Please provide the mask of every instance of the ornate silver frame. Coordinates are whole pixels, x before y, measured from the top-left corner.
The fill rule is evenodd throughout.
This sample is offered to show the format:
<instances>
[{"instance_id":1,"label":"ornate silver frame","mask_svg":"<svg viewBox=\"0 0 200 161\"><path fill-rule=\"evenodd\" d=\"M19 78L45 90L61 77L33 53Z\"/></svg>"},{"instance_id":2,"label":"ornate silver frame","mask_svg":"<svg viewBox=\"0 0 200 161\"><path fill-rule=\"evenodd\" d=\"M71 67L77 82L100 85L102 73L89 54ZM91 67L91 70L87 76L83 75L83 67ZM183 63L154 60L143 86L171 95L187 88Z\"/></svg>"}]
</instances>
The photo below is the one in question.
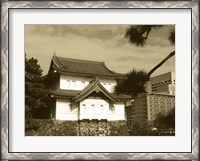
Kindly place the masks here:
<instances>
[{"instance_id":1,"label":"ornate silver frame","mask_svg":"<svg viewBox=\"0 0 200 161\"><path fill-rule=\"evenodd\" d=\"M32 160L41 159L48 160L52 159L56 160L61 159L93 159L91 160L100 159L104 159L108 160L112 159L134 160L139 159L172 159L195 160L199 160L199 84L198 80L199 76L199 9L199 5L198 1L165 1L157 3L152 1L147 2L143 1L103 1L86 1L82 2L68 1L61 2L57 1L45 1L41 2L35 1L9 1L11 2L5 1L1 3L1 71L1 75L2 79L1 88L1 160ZM190 153L8 153L8 138L9 140L8 131L8 67L8 27L9 21L8 19L9 9L16 8L41 8L46 8L188 8L192 9L192 152Z\"/></svg>"}]
</instances>

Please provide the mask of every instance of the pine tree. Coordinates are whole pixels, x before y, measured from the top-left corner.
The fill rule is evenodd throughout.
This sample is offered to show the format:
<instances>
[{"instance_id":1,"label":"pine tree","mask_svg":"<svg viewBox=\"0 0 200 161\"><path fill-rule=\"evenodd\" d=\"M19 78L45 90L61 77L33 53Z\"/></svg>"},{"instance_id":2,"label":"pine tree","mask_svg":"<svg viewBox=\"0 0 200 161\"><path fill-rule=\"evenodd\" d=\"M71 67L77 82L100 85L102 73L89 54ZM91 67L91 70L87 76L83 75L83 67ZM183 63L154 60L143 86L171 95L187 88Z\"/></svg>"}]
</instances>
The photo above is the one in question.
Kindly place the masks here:
<instances>
[{"instance_id":1,"label":"pine tree","mask_svg":"<svg viewBox=\"0 0 200 161\"><path fill-rule=\"evenodd\" d=\"M116 89L115 87L115 92L119 94L121 93L124 94L131 94L134 98L138 94L145 91L149 84L144 84L149 82L151 74L153 73L159 68L168 60L175 55L175 51L172 51L159 63L154 67L147 73L142 71L137 71L133 69L133 71L129 72L127 75L127 79L123 80L117 84ZM159 25L131 25L126 31L125 38L127 38L130 44L134 45L137 47L144 47L151 31L153 30L157 30L162 28L165 26ZM175 45L175 30L176 29L172 28L170 29L169 30L169 35L168 39L171 44L174 45Z\"/></svg>"},{"instance_id":2,"label":"pine tree","mask_svg":"<svg viewBox=\"0 0 200 161\"><path fill-rule=\"evenodd\" d=\"M44 114L44 109L48 108L47 107L45 100L45 98L48 94L48 90L46 88L44 83L43 82L41 77L43 72L39 64L38 65L38 60L33 58L27 59L25 55L25 115L26 119L35 118L41 118Z\"/></svg>"},{"instance_id":3,"label":"pine tree","mask_svg":"<svg viewBox=\"0 0 200 161\"><path fill-rule=\"evenodd\" d=\"M140 93L144 92L144 84L147 79L147 73L145 71L141 70L138 71L134 69L133 70L127 73L126 75L126 79L122 80L118 82L115 88L115 92L118 94L125 94L132 95L133 97L137 96L138 93Z\"/></svg>"},{"instance_id":4,"label":"pine tree","mask_svg":"<svg viewBox=\"0 0 200 161\"><path fill-rule=\"evenodd\" d=\"M159 129L166 129L173 128L174 130L175 126L175 107L172 109L165 115L161 113L159 113L154 121L154 126L158 128Z\"/></svg>"},{"instance_id":5,"label":"pine tree","mask_svg":"<svg viewBox=\"0 0 200 161\"><path fill-rule=\"evenodd\" d=\"M164 27L163 25L131 25L127 30L125 36L129 41L129 43L135 45L137 47L144 47L151 31L153 30L157 30ZM175 50L171 52L163 59L163 60L154 67L147 73L148 79L149 80L152 73L153 73L159 68L169 59L175 55ZM168 39L171 44L174 45L175 45L175 28L171 28L169 31L169 35Z\"/></svg>"}]
</instances>

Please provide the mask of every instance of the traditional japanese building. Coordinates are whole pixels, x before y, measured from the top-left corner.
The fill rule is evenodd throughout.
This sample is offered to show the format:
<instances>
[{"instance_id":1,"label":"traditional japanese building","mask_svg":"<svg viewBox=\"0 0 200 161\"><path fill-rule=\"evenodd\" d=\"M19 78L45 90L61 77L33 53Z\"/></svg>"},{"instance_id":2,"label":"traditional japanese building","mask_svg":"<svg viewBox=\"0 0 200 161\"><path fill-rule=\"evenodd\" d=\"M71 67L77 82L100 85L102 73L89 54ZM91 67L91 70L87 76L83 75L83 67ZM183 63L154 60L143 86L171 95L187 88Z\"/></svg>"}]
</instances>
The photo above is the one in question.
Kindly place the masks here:
<instances>
[{"instance_id":1,"label":"traditional japanese building","mask_svg":"<svg viewBox=\"0 0 200 161\"><path fill-rule=\"evenodd\" d=\"M51 109L51 117L60 120L70 120L97 119L99 120L104 119L109 121L116 120L125 120L125 102L132 97L125 95L118 95L114 93L114 88L119 80L125 79L125 75L109 70L106 66L104 62L100 62L67 58L59 57L53 55L48 73L46 77L46 82L50 90L50 95L51 97L49 105Z\"/></svg>"}]
</instances>

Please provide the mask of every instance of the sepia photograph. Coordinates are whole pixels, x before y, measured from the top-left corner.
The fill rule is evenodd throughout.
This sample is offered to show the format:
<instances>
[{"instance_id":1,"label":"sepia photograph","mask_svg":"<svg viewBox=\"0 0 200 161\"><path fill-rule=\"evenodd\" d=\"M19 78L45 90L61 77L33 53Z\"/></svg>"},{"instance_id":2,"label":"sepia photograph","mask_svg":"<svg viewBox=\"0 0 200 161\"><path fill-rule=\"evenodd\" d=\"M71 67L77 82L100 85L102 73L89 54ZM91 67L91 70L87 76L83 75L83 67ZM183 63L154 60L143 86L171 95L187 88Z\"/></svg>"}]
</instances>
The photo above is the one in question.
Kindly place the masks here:
<instances>
[{"instance_id":1,"label":"sepia photograph","mask_svg":"<svg viewBox=\"0 0 200 161\"><path fill-rule=\"evenodd\" d=\"M1 26L2 40L1 60L2 66L2 96L1 151L3 160L67 160L116 160L143 160L147 159L184 160L198 159L199 149L198 143L199 137L198 75L199 40L198 15L199 10L196 2L166 2L162 3L130 2L55 2L2 2L2 21Z\"/></svg>"},{"instance_id":2,"label":"sepia photograph","mask_svg":"<svg viewBox=\"0 0 200 161\"><path fill-rule=\"evenodd\" d=\"M25 136L175 136L175 30L175 25L135 25L133 24L123 25L54 25L24 24L25 56Z\"/></svg>"}]
</instances>

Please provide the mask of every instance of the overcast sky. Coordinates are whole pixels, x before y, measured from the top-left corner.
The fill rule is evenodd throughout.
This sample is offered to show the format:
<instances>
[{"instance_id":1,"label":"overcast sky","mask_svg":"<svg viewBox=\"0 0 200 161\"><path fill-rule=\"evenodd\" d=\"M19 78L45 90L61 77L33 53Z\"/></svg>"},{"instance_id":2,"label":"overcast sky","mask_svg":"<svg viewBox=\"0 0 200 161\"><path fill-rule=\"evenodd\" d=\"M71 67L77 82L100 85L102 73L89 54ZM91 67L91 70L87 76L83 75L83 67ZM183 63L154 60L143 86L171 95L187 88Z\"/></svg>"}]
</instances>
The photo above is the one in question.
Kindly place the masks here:
<instances>
[{"instance_id":1,"label":"overcast sky","mask_svg":"<svg viewBox=\"0 0 200 161\"><path fill-rule=\"evenodd\" d=\"M139 70L140 69L144 70L148 72L173 50L175 47L170 44L168 40L169 30L171 26L167 26L161 29L151 32L148 38L147 45L142 48L135 47L135 46L128 43L128 39L124 38L125 32L129 25L25 25L25 49L28 58L33 57L38 59L40 65L43 71L43 75L47 74L52 56L53 56L55 52L57 56L87 60L104 61L107 67L110 69L120 73L126 73L130 71L134 68ZM175 56L169 60L159 69L155 72L152 76L160 74L171 71L175 71Z\"/></svg>"}]
</instances>

